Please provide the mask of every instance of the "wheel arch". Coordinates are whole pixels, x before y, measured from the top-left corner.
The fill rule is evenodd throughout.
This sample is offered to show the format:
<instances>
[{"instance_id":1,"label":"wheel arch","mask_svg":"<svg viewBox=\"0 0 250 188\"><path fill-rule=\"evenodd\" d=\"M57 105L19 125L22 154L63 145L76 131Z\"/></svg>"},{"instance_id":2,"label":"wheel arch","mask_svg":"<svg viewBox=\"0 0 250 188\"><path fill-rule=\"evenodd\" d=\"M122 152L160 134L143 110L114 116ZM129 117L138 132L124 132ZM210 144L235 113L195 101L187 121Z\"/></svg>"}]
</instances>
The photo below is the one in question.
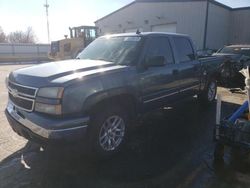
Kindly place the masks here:
<instances>
[{"instance_id":1,"label":"wheel arch","mask_svg":"<svg viewBox=\"0 0 250 188\"><path fill-rule=\"evenodd\" d=\"M202 90L204 90L207 86L211 80L215 80L217 84L219 81L220 83L220 72L218 71L209 71L211 72L207 72L207 74L204 80Z\"/></svg>"},{"instance_id":2,"label":"wheel arch","mask_svg":"<svg viewBox=\"0 0 250 188\"><path fill-rule=\"evenodd\" d=\"M118 90L114 90L105 92L98 93L91 96L86 99L83 105L83 113L90 114L94 113L96 109L100 106L102 106L106 105L107 107L111 105L120 105L128 110L129 114L130 117L135 118L136 118L137 112L137 108L138 104L136 96L132 93L126 90L122 89L116 89Z\"/></svg>"}]
</instances>

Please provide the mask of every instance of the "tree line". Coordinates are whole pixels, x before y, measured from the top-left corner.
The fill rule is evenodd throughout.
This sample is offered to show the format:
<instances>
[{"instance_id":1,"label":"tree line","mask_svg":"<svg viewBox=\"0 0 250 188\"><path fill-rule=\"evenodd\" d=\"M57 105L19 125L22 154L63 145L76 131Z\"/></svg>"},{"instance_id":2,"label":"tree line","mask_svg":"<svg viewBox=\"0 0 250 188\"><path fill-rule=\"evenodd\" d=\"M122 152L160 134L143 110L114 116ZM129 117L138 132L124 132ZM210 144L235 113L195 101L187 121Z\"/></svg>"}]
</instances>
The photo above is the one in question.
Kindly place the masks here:
<instances>
[{"instance_id":1,"label":"tree line","mask_svg":"<svg viewBox=\"0 0 250 188\"><path fill-rule=\"evenodd\" d=\"M1 26L0 27L0 43L31 43L33 44L37 42L37 39L35 34L32 28L33 27L26 27L28 28L24 31L19 30L12 32L8 33L10 34L5 34Z\"/></svg>"}]
</instances>

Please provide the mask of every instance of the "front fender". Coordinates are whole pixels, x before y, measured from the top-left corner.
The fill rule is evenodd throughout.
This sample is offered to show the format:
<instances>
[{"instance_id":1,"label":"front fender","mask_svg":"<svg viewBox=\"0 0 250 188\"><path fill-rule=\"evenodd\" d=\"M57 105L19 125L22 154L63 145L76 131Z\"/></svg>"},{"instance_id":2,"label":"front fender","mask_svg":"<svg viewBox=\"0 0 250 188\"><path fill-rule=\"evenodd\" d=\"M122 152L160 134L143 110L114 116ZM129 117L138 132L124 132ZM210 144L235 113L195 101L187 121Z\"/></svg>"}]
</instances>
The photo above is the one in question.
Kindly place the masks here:
<instances>
[{"instance_id":1,"label":"front fender","mask_svg":"<svg viewBox=\"0 0 250 188\"><path fill-rule=\"evenodd\" d=\"M112 88L114 89L109 89L109 90L97 93L94 94L88 97L84 102L83 106L82 111L85 112L89 111L91 108L95 106L99 103L103 101L109 100L109 98L112 102L112 98L118 97L121 96L128 96L133 99L136 103L136 105L138 101L135 93L132 88ZM127 99L125 97L122 102L123 102Z\"/></svg>"},{"instance_id":2,"label":"front fender","mask_svg":"<svg viewBox=\"0 0 250 188\"><path fill-rule=\"evenodd\" d=\"M62 104L63 109L62 110L63 114L67 115L68 114L77 114L82 113L82 107L87 98L100 92L103 91L103 86L100 80L101 79L94 78L96 79L89 79L86 81L79 80L78 82L65 88L63 97Z\"/></svg>"}]
</instances>

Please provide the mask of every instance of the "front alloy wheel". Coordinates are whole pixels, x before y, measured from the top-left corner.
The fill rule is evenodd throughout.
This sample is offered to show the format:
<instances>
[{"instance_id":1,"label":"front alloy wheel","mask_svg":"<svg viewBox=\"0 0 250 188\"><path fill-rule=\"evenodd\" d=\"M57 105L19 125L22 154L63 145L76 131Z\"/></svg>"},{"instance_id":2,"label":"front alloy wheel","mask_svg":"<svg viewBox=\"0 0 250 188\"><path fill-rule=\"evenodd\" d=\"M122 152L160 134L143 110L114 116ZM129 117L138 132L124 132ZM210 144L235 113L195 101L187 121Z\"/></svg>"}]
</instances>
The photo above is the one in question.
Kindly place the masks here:
<instances>
[{"instance_id":1,"label":"front alloy wheel","mask_svg":"<svg viewBox=\"0 0 250 188\"><path fill-rule=\"evenodd\" d=\"M103 150L108 151L112 151L119 147L124 138L125 132L125 123L121 116L115 115L108 117L104 122L101 127L99 135L99 143Z\"/></svg>"},{"instance_id":2,"label":"front alloy wheel","mask_svg":"<svg viewBox=\"0 0 250 188\"><path fill-rule=\"evenodd\" d=\"M98 106L92 115L90 115L90 124L88 132L89 142L88 147L89 145L90 153L91 155L98 158L105 158L113 155L121 150L125 144L127 136L128 130L129 119L127 110L122 108L117 105L112 105L108 107L106 104L102 106Z\"/></svg>"}]
</instances>

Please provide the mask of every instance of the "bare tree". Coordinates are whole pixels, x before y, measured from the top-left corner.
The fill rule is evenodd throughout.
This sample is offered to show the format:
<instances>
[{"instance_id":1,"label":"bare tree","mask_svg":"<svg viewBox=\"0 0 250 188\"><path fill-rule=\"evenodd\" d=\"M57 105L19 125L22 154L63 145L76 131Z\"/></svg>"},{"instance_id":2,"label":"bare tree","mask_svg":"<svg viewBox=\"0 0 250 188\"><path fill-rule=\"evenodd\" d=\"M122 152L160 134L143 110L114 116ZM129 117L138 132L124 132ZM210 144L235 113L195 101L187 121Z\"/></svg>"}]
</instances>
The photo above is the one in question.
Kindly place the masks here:
<instances>
[{"instance_id":1,"label":"bare tree","mask_svg":"<svg viewBox=\"0 0 250 188\"><path fill-rule=\"evenodd\" d=\"M0 42L2 43L7 42L7 38L1 26L0 27Z\"/></svg>"},{"instance_id":2,"label":"bare tree","mask_svg":"<svg viewBox=\"0 0 250 188\"><path fill-rule=\"evenodd\" d=\"M23 39L24 33L21 31L17 31L9 33L8 38L8 42L13 43L23 43Z\"/></svg>"},{"instance_id":3,"label":"bare tree","mask_svg":"<svg viewBox=\"0 0 250 188\"><path fill-rule=\"evenodd\" d=\"M28 27L25 32L26 38L27 43L36 43L37 39L37 38L32 27Z\"/></svg>"},{"instance_id":4,"label":"bare tree","mask_svg":"<svg viewBox=\"0 0 250 188\"><path fill-rule=\"evenodd\" d=\"M21 31L19 31L11 32L8 36L8 42L13 43L36 43L37 39L35 34L32 28L33 27L28 27L25 32Z\"/></svg>"}]
</instances>

